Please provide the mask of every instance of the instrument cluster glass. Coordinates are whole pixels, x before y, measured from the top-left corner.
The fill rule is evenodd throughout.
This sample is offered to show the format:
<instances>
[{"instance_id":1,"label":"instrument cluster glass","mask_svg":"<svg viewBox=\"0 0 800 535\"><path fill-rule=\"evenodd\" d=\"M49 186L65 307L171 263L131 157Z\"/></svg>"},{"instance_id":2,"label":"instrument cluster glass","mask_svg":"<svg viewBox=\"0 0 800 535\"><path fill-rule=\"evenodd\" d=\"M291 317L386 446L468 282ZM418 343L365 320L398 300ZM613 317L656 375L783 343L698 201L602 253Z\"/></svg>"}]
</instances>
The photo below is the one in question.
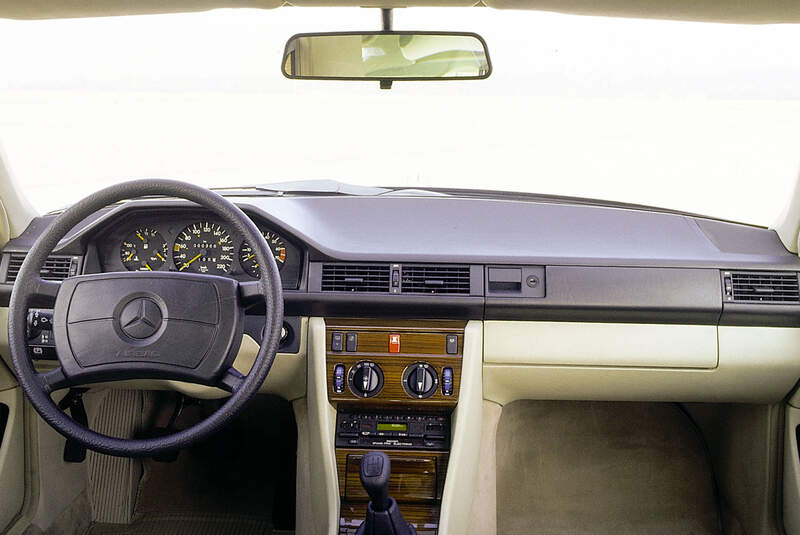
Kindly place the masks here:
<instances>
[{"instance_id":1,"label":"instrument cluster glass","mask_svg":"<svg viewBox=\"0 0 800 535\"><path fill-rule=\"evenodd\" d=\"M120 257L123 264L129 271L152 271L160 269L166 262L168 257L166 241L159 232L150 228L143 227L137 229L125 238L120 247Z\"/></svg>"},{"instance_id":2,"label":"instrument cluster glass","mask_svg":"<svg viewBox=\"0 0 800 535\"><path fill-rule=\"evenodd\" d=\"M173 247L173 257L176 268L180 271L188 271L198 273L220 275L228 274L231 270L233 261L234 247L231 237L227 229L216 223L200 222L188 226L179 232Z\"/></svg>"},{"instance_id":3,"label":"instrument cluster glass","mask_svg":"<svg viewBox=\"0 0 800 535\"><path fill-rule=\"evenodd\" d=\"M246 275L253 278L260 278L260 268L251 245L246 241L234 237L224 225L210 221L197 221L185 226L181 225L172 230L164 227L167 225L137 226L135 230L125 236L119 246L119 257L123 266L129 271L150 271L165 270L217 275ZM261 230L262 235L266 241L280 270L287 264L299 262L293 247L288 247L283 237L270 230Z\"/></svg>"}]
</instances>

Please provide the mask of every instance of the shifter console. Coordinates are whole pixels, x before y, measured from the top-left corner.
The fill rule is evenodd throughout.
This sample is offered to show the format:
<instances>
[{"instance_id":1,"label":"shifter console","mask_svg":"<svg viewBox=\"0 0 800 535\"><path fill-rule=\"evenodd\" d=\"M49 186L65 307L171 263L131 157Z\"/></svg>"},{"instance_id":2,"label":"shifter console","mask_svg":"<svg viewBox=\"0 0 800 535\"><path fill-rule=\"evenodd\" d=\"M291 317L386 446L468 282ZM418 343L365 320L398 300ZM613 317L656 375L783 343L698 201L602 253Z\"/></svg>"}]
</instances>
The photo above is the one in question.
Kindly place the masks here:
<instances>
[{"instance_id":1,"label":"shifter console","mask_svg":"<svg viewBox=\"0 0 800 535\"><path fill-rule=\"evenodd\" d=\"M356 535L417 535L416 530L405 520L395 499L389 496L389 484L391 473L391 461L385 453L379 452L369 452L363 457L360 467L360 481L370 498L366 511L366 518L356 531Z\"/></svg>"}]
</instances>

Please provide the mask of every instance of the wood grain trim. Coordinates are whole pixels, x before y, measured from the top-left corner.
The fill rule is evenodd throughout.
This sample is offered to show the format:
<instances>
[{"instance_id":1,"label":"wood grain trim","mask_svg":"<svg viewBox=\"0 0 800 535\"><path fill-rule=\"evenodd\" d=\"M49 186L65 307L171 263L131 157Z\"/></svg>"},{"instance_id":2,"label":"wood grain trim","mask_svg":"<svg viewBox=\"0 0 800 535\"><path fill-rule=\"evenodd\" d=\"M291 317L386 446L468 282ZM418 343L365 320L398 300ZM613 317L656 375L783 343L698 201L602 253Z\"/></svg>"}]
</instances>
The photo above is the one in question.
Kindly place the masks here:
<instances>
[{"instance_id":1,"label":"wood grain trim","mask_svg":"<svg viewBox=\"0 0 800 535\"><path fill-rule=\"evenodd\" d=\"M425 499L413 494L394 493L390 491L390 495L399 503L438 503L441 499L445 481L449 459L449 452L401 450L383 450L393 462L392 467L391 481L395 491L401 484L394 484L394 480L399 482L405 478L418 479L427 477L418 470L422 467L420 463L414 470L414 464L410 463L402 464L395 461L402 460L430 461L435 464L436 470L435 492L433 499ZM348 474L348 456L361 456L372 450L364 449L352 449L338 448L336 452L336 461L340 495L343 501L369 501L364 495L361 499L351 497L359 493L350 493L349 489L351 482L360 484L358 469L358 464L351 461L350 468L357 471L353 474ZM409 489L420 486L416 484L408 485Z\"/></svg>"},{"instance_id":2,"label":"wood grain trim","mask_svg":"<svg viewBox=\"0 0 800 535\"><path fill-rule=\"evenodd\" d=\"M327 362L328 396L330 401L337 402L355 403L360 406L396 405L400 404L412 406L434 406L451 407L457 404L460 383L461 363L460 357L451 358L435 357L428 357L422 358L395 356L374 356L367 358L351 355L337 355L333 359L330 355ZM347 384L343 393L334 392L332 379L334 368L337 364L344 364L348 374L351 367L364 360L369 360L379 365L384 375L384 384L382 390L375 396L368 398L361 398L352 393ZM413 398L407 394L403 387L402 380L403 373L408 366L423 360L434 367L439 377L439 385L435 393L424 399ZM443 396L441 388L442 369L447 366L454 369L454 390L452 396Z\"/></svg>"},{"instance_id":3,"label":"wood grain trim","mask_svg":"<svg viewBox=\"0 0 800 535\"><path fill-rule=\"evenodd\" d=\"M413 525L419 533L429 533L438 529L440 514L440 505L410 504L401 504L401 511L405 520ZM366 502L359 502L343 501L340 510L341 517L340 522L340 528L346 528L355 529L362 523L366 515Z\"/></svg>"},{"instance_id":4,"label":"wood grain trim","mask_svg":"<svg viewBox=\"0 0 800 535\"><path fill-rule=\"evenodd\" d=\"M458 403L465 322L445 320L392 320L370 319L326 319L326 376L328 380L328 397L331 402L355 403L360 406L403 405L410 407L424 406L431 407L453 407ZM338 393L333 390L333 369L338 364L343 364L348 375L352 366L362 361L371 361L379 365L384 375L384 386L378 394L369 398L363 398L354 394L346 384L344 392ZM428 362L436 371L440 382L435 392L429 398L421 399L410 396L403 387L402 377L406 368L417 362ZM357 333L357 352L331 351L332 332ZM442 372L445 367L453 368L453 396L442 395L441 382ZM458 339L457 354L447 354L446 349L447 335L456 335ZM400 352L390 354L389 339L392 334L400 334Z\"/></svg>"}]
</instances>

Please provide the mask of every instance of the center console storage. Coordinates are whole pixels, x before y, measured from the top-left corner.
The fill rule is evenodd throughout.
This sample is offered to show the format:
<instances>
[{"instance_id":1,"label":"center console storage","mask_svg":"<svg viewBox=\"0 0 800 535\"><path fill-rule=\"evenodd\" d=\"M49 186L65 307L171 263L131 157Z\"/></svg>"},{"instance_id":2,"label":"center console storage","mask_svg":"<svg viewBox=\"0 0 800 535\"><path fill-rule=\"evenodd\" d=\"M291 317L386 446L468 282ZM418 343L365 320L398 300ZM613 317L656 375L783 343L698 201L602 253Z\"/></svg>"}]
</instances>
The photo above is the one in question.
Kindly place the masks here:
<instances>
[{"instance_id":1,"label":"center console storage","mask_svg":"<svg viewBox=\"0 0 800 535\"><path fill-rule=\"evenodd\" d=\"M438 533L440 510L450 454L451 436L451 415L458 402L465 322L437 320L394 320L328 319L326 323L326 358L328 399L336 408L335 456L340 499L339 534L353 535L364 518L368 497L359 480L360 463L366 453L375 450L384 451L391 461L390 495L395 498L406 520L415 527L419 535L434 535Z\"/></svg>"}]
</instances>

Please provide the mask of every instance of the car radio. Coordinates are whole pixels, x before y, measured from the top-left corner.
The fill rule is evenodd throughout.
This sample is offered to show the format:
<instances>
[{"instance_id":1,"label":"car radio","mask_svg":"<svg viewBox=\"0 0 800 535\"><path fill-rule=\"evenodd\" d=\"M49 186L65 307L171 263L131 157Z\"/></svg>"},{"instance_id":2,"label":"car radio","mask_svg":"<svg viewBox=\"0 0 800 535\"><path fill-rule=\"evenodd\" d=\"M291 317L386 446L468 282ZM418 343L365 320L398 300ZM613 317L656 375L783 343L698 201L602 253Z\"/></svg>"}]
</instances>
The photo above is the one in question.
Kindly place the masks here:
<instances>
[{"instance_id":1,"label":"car radio","mask_svg":"<svg viewBox=\"0 0 800 535\"><path fill-rule=\"evenodd\" d=\"M343 412L337 413L336 439L335 446L347 448L409 449L420 450L448 450L450 445L450 417L443 415L408 413L383 413Z\"/></svg>"}]
</instances>

